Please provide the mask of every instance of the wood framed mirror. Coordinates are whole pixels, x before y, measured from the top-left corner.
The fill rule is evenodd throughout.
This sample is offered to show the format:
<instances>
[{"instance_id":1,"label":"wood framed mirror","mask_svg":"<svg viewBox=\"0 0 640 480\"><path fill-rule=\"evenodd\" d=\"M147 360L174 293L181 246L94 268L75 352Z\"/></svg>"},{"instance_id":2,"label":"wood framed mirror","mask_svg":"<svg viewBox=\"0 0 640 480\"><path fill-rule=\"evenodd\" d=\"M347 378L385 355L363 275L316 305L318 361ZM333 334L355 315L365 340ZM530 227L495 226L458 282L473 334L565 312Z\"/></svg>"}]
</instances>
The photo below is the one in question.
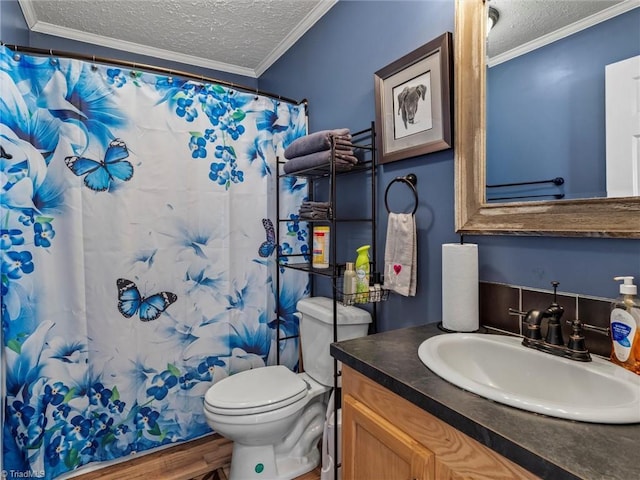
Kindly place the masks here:
<instances>
[{"instance_id":1,"label":"wood framed mirror","mask_svg":"<svg viewBox=\"0 0 640 480\"><path fill-rule=\"evenodd\" d=\"M640 238L640 197L607 198L499 203L486 203L486 70L485 59L487 7L484 0L456 0L454 47L455 157L455 231L460 234L572 236Z\"/></svg>"}]
</instances>

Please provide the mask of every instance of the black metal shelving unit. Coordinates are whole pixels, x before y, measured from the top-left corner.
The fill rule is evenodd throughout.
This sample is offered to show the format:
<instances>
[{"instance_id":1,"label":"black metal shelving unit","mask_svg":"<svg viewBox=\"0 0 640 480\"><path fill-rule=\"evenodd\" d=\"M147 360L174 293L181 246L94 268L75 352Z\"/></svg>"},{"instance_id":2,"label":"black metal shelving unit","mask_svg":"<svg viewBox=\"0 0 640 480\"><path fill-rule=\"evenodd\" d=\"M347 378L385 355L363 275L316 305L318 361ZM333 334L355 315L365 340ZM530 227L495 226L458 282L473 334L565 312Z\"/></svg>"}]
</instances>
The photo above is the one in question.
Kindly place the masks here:
<instances>
[{"instance_id":1,"label":"black metal shelving unit","mask_svg":"<svg viewBox=\"0 0 640 480\"><path fill-rule=\"evenodd\" d=\"M343 295L341 289L341 280L345 267L345 263L338 263L337 233L340 226L349 223L360 222L369 225L371 231L370 272L376 272L377 249L376 245L377 207L376 190L377 192L376 175L377 162L376 155L375 125L372 121L369 128L351 133L354 152L361 160L349 170L339 172L334 162L336 150L335 140L331 141L331 161L325 165L289 173L280 173L285 162L278 160L277 167L276 210L277 208L276 239L280 239L281 225L292 219L280 217L280 184L283 177L298 177L307 179L308 199L312 201L316 192L316 188L322 181L323 194L326 190L330 205L329 219L320 220L299 220L307 223L310 233L308 240L309 256L312 251L312 227L319 225L330 225L330 268L320 269L312 267L311 261L298 262L305 259L305 254L301 253L282 255L279 246L277 250L277 260L276 279L278 291L277 300L277 313L280 313L279 293L280 285L280 267L308 272L311 276L311 293L315 293L315 277L329 279L332 285L333 311L333 341L338 342L336 318L338 303L350 304ZM340 215L340 207L337 197L337 189L341 177L353 175L368 175L370 183L370 205L366 216L345 217ZM338 479L339 458L338 449L338 410L340 406L340 390L338 361L334 359L334 459L334 479ZM376 331L377 310L377 302L366 304L371 306L372 323L370 329L370 334ZM280 364L280 342L294 337L280 337L280 329L277 328L277 363Z\"/></svg>"}]
</instances>

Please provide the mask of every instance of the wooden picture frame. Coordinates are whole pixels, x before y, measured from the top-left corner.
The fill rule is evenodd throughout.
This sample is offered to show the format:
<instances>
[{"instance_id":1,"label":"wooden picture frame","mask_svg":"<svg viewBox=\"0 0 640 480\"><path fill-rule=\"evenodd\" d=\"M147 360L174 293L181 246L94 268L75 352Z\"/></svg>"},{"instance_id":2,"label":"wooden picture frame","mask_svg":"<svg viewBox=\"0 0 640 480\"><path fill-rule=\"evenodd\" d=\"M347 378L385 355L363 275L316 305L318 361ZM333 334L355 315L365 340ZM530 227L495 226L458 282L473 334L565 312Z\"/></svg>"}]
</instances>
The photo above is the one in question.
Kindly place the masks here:
<instances>
[{"instance_id":1,"label":"wooden picture frame","mask_svg":"<svg viewBox=\"0 0 640 480\"><path fill-rule=\"evenodd\" d=\"M374 73L376 122L379 163L387 163L439 151L452 147L451 97L452 77L452 34L447 32Z\"/></svg>"},{"instance_id":2,"label":"wooden picture frame","mask_svg":"<svg viewBox=\"0 0 640 480\"><path fill-rule=\"evenodd\" d=\"M455 134L455 233L467 235L519 235L569 237L603 237L640 239L640 197L630 197L496 203L487 204L486 199L486 58L485 54L487 6L484 0L456 0L455 33Z\"/></svg>"}]
</instances>

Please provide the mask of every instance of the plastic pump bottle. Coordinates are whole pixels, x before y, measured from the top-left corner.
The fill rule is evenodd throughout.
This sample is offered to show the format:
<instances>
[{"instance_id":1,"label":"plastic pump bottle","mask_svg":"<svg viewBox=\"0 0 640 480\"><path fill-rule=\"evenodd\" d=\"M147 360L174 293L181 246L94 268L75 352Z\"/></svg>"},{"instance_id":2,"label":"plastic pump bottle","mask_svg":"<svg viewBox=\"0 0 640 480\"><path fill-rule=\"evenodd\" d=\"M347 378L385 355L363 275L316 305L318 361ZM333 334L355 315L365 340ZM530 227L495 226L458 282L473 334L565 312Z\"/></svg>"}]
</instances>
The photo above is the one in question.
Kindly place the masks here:
<instances>
[{"instance_id":1,"label":"plastic pump bottle","mask_svg":"<svg viewBox=\"0 0 640 480\"><path fill-rule=\"evenodd\" d=\"M610 320L612 344L611 361L635 373L640 375L640 302L637 295L637 287L633 282L634 277L630 276L614 277L615 281L624 281L620 286L620 296L613 302Z\"/></svg>"},{"instance_id":2,"label":"plastic pump bottle","mask_svg":"<svg viewBox=\"0 0 640 480\"><path fill-rule=\"evenodd\" d=\"M369 253L370 245L364 245L357 249L357 256L355 264L356 274L356 303L364 303L368 302L369 296L370 265Z\"/></svg>"}]
</instances>

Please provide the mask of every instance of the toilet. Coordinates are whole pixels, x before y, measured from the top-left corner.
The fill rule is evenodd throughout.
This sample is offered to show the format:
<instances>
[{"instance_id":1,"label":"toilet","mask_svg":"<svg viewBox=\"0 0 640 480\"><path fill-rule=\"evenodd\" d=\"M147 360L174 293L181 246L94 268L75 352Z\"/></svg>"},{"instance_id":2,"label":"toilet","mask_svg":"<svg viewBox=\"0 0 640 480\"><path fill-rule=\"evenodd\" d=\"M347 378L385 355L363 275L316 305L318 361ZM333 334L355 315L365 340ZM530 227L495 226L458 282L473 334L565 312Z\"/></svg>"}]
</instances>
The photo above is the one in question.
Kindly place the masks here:
<instances>
[{"instance_id":1,"label":"toilet","mask_svg":"<svg viewBox=\"0 0 640 480\"><path fill-rule=\"evenodd\" d=\"M333 373L333 359L328 348L333 340L333 300L325 297L311 297L300 300L297 305L304 372L296 374L284 366L268 366L234 374L215 383L205 394L204 413L210 427L218 433L234 442L229 480L289 480L314 469L320 462L319 441L323 433L328 398L334 384ZM371 317L366 310L337 303L337 340L345 340L367 335Z\"/></svg>"}]
</instances>

